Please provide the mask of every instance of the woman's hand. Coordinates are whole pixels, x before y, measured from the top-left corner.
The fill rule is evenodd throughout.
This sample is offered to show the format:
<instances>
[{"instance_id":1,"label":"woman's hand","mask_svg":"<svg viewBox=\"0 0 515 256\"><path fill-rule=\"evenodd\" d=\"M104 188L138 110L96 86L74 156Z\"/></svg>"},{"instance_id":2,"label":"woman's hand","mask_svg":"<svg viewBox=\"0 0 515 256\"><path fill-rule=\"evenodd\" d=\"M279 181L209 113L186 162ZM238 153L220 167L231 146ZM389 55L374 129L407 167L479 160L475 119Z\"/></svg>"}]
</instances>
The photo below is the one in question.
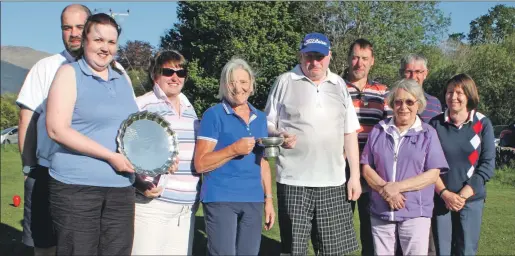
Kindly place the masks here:
<instances>
[{"instance_id":1,"label":"woman's hand","mask_svg":"<svg viewBox=\"0 0 515 256\"><path fill-rule=\"evenodd\" d=\"M136 189L146 196L148 198L155 198L159 196L164 188L162 187L157 187L151 182L145 180L140 177L141 176L136 175L136 179L135 184Z\"/></svg>"},{"instance_id":2,"label":"woman's hand","mask_svg":"<svg viewBox=\"0 0 515 256\"><path fill-rule=\"evenodd\" d=\"M465 199L462 198L457 194L447 190L446 191L445 190L441 196L441 197L445 203L447 209L457 212L461 210L465 204Z\"/></svg>"},{"instance_id":3,"label":"woman's hand","mask_svg":"<svg viewBox=\"0 0 515 256\"><path fill-rule=\"evenodd\" d=\"M400 188L398 183L396 182L389 182L384 186L383 186L381 190L379 192L385 201L389 202L390 201L399 194L400 194Z\"/></svg>"},{"instance_id":4,"label":"woman's hand","mask_svg":"<svg viewBox=\"0 0 515 256\"><path fill-rule=\"evenodd\" d=\"M255 141L254 137L244 137L235 142L231 145L234 151L237 155L246 155L250 153L254 148L256 142Z\"/></svg>"},{"instance_id":5,"label":"woman's hand","mask_svg":"<svg viewBox=\"0 0 515 256\"><path fill-rule=\"evenodd\" d=\"M275 221L275 212L272 199L270 198L269 200L268 197L265 201L264 213L265 215L265 223L264 227L267 231L271 229L272 229L273 226Z\"/></svg>"},{"instance_id":6,"label":"woman's hand","mask_svg":"<svg viewBox=\"0 0 515 256\"><path fill-rule=\"evenodd\" d=\"M180 161L178 156L176 156L174 161L172 165L169 167L168 172L168 173L172 174L176 172L178 169L179 163Z\"/></svg>"},{"instance_id":7,"label":"woman's hand","mask_svg":"<svg viewBox=\"0 0 515 256\"><path fill-rule=\"evenodd\" d=\"M397 210L401 209L405 207L405 203L406 199L403 194L400 193L393 197L392 197L390 201L387 201L391 209Z\"/></svg>"},{"instance_id":8,"label":"woman's hand","mask_svg":"<svg viewBox=\"0 0 515 256\"><path fill-rule=\"evenodd\" d=\"M117 153L113 153L107 160L110 165L117 171L119 172L123 172L134 173L134 168L133 166L130 162L123 154Z\"/></svg>"}]
</instances>

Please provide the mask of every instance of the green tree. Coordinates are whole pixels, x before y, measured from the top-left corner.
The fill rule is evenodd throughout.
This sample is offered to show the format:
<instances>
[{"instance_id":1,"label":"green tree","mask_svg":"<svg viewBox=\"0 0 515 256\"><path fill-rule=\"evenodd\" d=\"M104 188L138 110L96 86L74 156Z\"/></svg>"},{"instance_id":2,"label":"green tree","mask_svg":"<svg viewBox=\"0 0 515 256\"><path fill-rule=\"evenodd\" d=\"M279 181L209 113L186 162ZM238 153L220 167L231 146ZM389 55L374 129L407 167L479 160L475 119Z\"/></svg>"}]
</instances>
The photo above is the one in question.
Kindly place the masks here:
<instances>
[{"instance_id":1,"label":"green tree","mask_svg":"<svg viewBox=\"0 0 515 256\"><path fill-rule=\"evenodd\" d=\"M135 95L139 96L144 94L152 89L153 83L148 76L148 75L147 71L141 68L137 68L139 69L132 69L127 71L127 73L131 80Z\"/></svg>"},{"instance_id":2,"label":"green tree","mask_svg":"<svg viewBox=\"0 0 515 256\"><path fill-rule=\"evenodd\" d=\"M5 93L0 96L0 107L1 111L0 120L0 129L2 130L9 127L15 126L18 124L19 116L19 109L16 104L15 102L17 97L15 94L9 93Z\"/></svg>"},{"instance_id":3,"label":"green tree","mask_svg":"<svg viewBox=\"0 0 515 256\"><path fill-rule=\"evenodd\" d=\"M128 41L123 45L119 47L117 55L117 60L124 68L128 70L135 69L142 69L144 70L148 68L150 61L154 51L154 47L148 42L135 40L136 41Z\"/></svg>"},{"instance_id":4,"label":"green tree","mask_svg":"<svg viewBox=\"0 0 515 256\"><path fill-rule=\"evenodd\" d=\"M477 85L480 96L480 101L479 110L489 117L494 124L506 124L515 118L515 84L512 82L515 81L515 58L512 57L515 50L515 34L511 34L501 44L488 44L473 46L468 61L470 64L465 71L472 76Z\"/></svg>"},{"instance_id":5,"label":"green tree","mask_svg":"<svg viewBox=\"0 0 515 256\"><path fill-rule=\"evenodd\" d=\"M500 4L490 9L488 13L477 18L470 23L470 31L468 37L469 42L473 45L488 43L498 43L504 40L505 37L515 33L515 7L510 7Z\"/></svg>"},{"instance_id":6,"label":"green tree","mask_svg":"<svg viewBox=\"0 0 515 256\"><path fill-rule=\"evenodd\" d=\"M207 108L219 101L214 97L217 93L218 83L222 67L234 56L239 56L246 60L257 73L255 89L255 95L249 100L259 108L264 108L269 89L277 75L292 68L296 61L296 55L302 35L299 31L301 18L294 15L294 10L302 3L294 2L179 2L177 16L179 22L161 38L161 47L178 49L190 62L189 71L189 80L184 89L185 94L190 98L198 112L202 113Z\"/></svg>"},{"instance_id":7,"label":"green tree","mask_svg":"<svg viewBox=\"0 0 515 256\"><path fill-rule=\"evenodd\" d=\"M364 38L374 43L375 57L375 65L371 72L371 78L378 78L386 83L391 83L398 78L398 67L400 58L407 53L421 51L425 45L434 45L441 39L450 23L450 19L444 16L443 12L437 8L437 2L384 2L380 1L364 2L330 1L332 2L316 2L304 3L301 7L299 16L308 18L304 25L310 31L320 31L328 36L332 44L333 56L330 67L332 71L342 75L347 66L347 52L351 43L358 38Z\"/></svg>"},{"instance_id":8,"label":"green tree","mask_svg":"<svg viewBox=\"0 0 515 256\"><path fill-rule=\"evenodd\" d=\"M330 69L334 72L342 75L347 63L346 53L351 42L358 38L367 38L375 44L376 64L371 74L372 78L381 77L383 82L391 83L398 78L398 65L400 57L406 53L420 51L424 45L436 44L448 27L449 21L437 7L435 2L340 2L179 2L178 7L178 23L162 37L160 47L179 49L190 62L190 78L184 90L200 113L217 101L215 97L221 69L232 56L239 56L245 59L258 73L255 96L250 99L259 109L264 107L270 86L278 75L292 68L297 62L296 58L300 41L307 32L322 32L331 39L333 56Z\"/></svg>"}]
</instances>

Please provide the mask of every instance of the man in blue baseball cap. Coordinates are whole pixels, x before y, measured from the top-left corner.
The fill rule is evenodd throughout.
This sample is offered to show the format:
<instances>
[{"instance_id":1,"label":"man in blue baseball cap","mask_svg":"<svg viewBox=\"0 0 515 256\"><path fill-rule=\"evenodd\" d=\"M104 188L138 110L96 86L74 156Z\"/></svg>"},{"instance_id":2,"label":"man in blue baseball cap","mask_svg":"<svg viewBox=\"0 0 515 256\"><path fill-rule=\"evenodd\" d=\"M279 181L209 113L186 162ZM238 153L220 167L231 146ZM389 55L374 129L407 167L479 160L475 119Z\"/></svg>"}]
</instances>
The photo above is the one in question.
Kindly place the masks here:
<instances>
[{"instance_id":1,"label":"man in blue baseball cap","mask_svg":"<svg viewBox=\"0 0 515 256\"><path fill-rule=\"evenodd\" d=\"M356 131L361 127L344 80L329 70L331 55L330 41L325 35L318 33L310 33L305 36L300 45L299 54L299 63L294 69L279 76L270 92L265 110L267 116L269 136L284 136L283 148L276 161L278 209L282 254L306 255L308 242L313 222L314 236L318 255L339 255L348 254L358 249L358 244L354 230L352 209L349 200L357 200L361 193L359 166L359 151ZM350 175L346 184L344 150L349 163Z\"/></svg>"}]
</instances>

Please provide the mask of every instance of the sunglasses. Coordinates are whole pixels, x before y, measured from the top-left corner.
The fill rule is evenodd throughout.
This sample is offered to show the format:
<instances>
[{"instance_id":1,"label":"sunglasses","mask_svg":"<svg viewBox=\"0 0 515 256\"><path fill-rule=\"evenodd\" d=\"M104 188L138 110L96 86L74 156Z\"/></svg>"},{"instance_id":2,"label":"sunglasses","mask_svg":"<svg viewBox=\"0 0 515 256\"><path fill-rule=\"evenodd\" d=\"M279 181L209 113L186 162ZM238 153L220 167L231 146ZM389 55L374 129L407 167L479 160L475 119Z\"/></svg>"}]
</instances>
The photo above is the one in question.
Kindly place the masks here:
<instances>
[{"instance_id":1,"label":"sunglasses","mask_svg":"<svg viewBox=\"0 0 515 256\"><path fill-rule=\"evenodd\" d=\"M170 77L174 75L174 74L178 74L176 75L181 78L185 78L187 75L187 71L185 69L173 70L175 69L166 68L162 68L162 75L168 77Z\"/></svg>"},{"instance_id":2,"label":"sunglasses","mask_svg":"<svg viewBox=\"0 0 515 256\"><path fill-rule=\"evenodd\" d=\"M409 99L405 100L402 100L398 99L400 100L395 100L394 102L395 106L400 107L404 102L407 106L411 106L410 107L414 105L418 100L413 100Z\"/></svg>"}]
</instances>

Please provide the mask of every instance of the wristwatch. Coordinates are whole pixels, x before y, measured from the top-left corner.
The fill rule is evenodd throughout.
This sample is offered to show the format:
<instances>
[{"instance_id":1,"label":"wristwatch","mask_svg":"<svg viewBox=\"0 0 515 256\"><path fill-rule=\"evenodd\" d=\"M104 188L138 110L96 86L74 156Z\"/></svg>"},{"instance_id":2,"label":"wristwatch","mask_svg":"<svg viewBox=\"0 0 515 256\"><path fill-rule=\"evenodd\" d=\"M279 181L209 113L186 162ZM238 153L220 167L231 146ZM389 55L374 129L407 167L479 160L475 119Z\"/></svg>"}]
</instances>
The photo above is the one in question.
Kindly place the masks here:
<instances>
[{"instance_id":1,"label":"wristwatch","mask_svg":"<svg viewBox=\"0 0 515 256\"><path fill-rule=\"evenodd\" d=\"M265 194L264 198L265 196L265 199L273 199L273 195L271 194Z\"/></svg>"},{"instance_id":2,"label":"wristwatch","mask_svg":"<svg viewBox=\"0 0 515 256\"><path fill-rule=\"evenodd\" d=\"M466 200L468 198L466 197L462 194L460 192L459 196L464 199Z\"/></svg>"}]
</instances>

